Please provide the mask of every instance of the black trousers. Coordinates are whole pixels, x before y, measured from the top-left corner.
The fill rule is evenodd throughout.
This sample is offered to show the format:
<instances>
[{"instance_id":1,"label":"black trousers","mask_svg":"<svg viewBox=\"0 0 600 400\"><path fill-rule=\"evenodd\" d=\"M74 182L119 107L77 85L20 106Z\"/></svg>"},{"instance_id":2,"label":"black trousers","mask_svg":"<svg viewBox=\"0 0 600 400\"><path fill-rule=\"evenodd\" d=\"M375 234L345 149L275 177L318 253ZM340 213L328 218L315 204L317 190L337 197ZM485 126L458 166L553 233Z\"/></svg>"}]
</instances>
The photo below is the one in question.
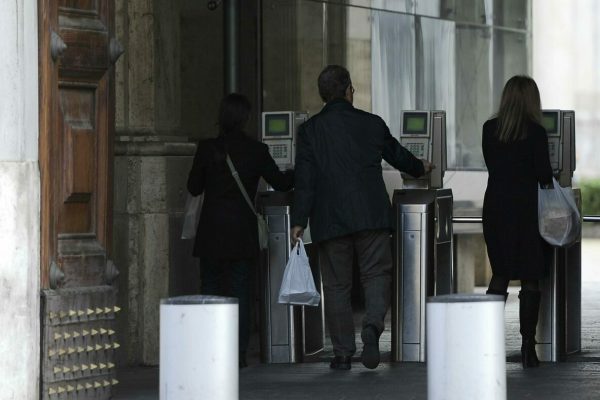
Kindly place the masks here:
<instances>
[{"instance_id":1,"label":"black trousers","mask_svg":"<svg viewBox=\"0 0 600 400\"><path fill-rule=\"evenodd\" d=\"M230 296L238 298L239 310L239 351L241 355L245 355L249 343L251 290L252 278L254 274L255 260L238 260L234 261L222 260L216 261L203 258L201 266L201 293L208 295Z\"/></svg>"},{"instance_id":2,"label":"black trousers","mask_svg":"<svg viewBox=\"0 0 600 400\"><path fill-rule=\"evenodd\" d=\"M380 335L384 328L384 321L390 300L392 261L390 242L390 234L388 230L368 230L321 242L319 246L324 292L326 320L332 341L335 356L352 356L356 351L355 337L351 299L353 258L356 253L360 274L360 281L364 291L366 313L362 322L362 326L373 325Z\"/></svg>"}]
</instances>

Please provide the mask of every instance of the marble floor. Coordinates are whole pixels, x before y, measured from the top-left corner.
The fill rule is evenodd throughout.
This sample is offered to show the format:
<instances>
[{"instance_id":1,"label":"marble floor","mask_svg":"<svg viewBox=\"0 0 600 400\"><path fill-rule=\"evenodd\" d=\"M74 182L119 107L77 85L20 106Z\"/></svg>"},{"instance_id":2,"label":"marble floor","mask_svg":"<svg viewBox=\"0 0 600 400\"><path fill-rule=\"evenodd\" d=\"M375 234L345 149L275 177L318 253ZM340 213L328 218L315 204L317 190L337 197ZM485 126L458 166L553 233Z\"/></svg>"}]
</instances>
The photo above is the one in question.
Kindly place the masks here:
<instances>
[{"instance_id":1,"label":"marble floor","mask_svg":"<svg viewBox=\"0 0 600 400\"><path fill-rule=\"evenodd\" d=\"M309 363L285 365L267 365L258 363L257 344L254 340L248 367L240 371L240 399L247 400L287 399L292 400L308 399L313 400L398 399L414 400L427 398L427 382L426 365L419 363L389 363L390 336L388 330L381 340L384 363L375 370L367 370L357 360L350 371L330 371L326 361L330 354L330 346L321 360ZM511 287L506 309L507 388L509 399L575 399L579 400L600 399L600 239L585 239L582 246L582 352L569 357L565 363L543 363L539 369L523 370L519 362L518 303L517 294L519 287ZM139 368L119 369L118 377L120 381L114 396L114 400L158 400L158 368Z\"/></svg>"}]
</instances>

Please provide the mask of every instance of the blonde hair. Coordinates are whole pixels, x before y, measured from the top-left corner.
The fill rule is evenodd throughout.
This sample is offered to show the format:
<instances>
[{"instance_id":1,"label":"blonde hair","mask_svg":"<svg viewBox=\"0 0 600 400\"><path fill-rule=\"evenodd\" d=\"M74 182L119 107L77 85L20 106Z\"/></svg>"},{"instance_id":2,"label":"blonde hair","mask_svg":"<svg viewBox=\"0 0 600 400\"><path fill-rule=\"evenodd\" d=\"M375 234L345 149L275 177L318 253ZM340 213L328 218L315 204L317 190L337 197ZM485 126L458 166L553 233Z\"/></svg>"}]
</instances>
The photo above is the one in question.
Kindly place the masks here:
<instances>
[{"instance_id":1,"label":"blonde hair","mask_svg":"<svg viewBox=\"0 0 600 400\"><path fill-rule=\"evenodd\" d=\"M502 95L499 109L497 114L498 124L496 135L499 141L504 142L511 142L524 139L527 135L527 125L531 122L541 123L541 102L538 88L534 80L528 76L518 75L509 79L505 85Z\"/></svg>"}]
</instances>

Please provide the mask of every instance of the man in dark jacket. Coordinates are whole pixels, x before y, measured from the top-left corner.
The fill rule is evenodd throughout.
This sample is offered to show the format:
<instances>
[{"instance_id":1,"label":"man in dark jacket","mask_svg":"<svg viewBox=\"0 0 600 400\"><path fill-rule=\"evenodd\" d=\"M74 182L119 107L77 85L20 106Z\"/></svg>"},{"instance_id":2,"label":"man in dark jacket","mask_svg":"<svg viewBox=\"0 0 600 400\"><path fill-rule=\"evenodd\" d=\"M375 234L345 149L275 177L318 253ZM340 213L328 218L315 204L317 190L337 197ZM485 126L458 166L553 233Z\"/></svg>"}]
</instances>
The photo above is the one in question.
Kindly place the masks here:
<instances>
[{"instance_id":1,"label":"man in dark jacket","mask_svg":"<svg viewBox=\"0 0 600 400\"><path fill-rule=\"evenodd\" d=\"M392 261L390 244L391 206L382 175L382 159L397 169L417 177L429 172L433 166L429 162L417 159L392 137L384 121L378 116L353 108L353 88L348 70L340 66L330 65L323 70L318 79L319 94L326 103L323 109L300 127L296 145L295 194L291 220L291 237L294 242L301 237L309 219L312 240L319 243L321 266L324 287L326 316L335 356L330 365L332 369L350 369L352 356L356 350L351 302L352 272L353 258L356 253L365 297L366 313L363 322L361 335L363 343L362 362L367 368L376 368L380 361L378 340L384 328L384 320L390 299Z\"/></svg>"}]
</instances>

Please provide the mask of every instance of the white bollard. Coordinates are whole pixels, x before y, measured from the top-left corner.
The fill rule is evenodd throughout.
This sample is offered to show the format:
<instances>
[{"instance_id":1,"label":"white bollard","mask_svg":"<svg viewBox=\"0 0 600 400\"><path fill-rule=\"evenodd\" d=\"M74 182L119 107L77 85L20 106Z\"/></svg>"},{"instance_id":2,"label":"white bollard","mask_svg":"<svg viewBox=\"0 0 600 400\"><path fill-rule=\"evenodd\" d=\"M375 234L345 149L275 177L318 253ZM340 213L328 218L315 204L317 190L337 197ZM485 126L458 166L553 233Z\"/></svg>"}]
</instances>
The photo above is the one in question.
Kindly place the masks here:
<instances>
[{"instance_id":1,"label":"white bollard","mask_svg":"<svg viewBox=\"0 0 600 400\"><path fill-rule=\"evenodd\" d=\"M161 300L160 311L160 400L198 400L202 399L219 400L237 400L239 396L238 331L238 300L234 298L198 295L177 297Z\"/></svg>"},{"instance_id":2,"label":"white bollard","mask_svg":"<svg viewBox=\"0 0 600 400\"><path fill-rule=\"evenodd\" d=\"M504 321L504 313L505 297L500 295L466 294L453 294L427 298L426 314L426 335L428 400L467 400L474 399L497 400L506 400L506 363Z\"/></svg>"}]
</instances>

